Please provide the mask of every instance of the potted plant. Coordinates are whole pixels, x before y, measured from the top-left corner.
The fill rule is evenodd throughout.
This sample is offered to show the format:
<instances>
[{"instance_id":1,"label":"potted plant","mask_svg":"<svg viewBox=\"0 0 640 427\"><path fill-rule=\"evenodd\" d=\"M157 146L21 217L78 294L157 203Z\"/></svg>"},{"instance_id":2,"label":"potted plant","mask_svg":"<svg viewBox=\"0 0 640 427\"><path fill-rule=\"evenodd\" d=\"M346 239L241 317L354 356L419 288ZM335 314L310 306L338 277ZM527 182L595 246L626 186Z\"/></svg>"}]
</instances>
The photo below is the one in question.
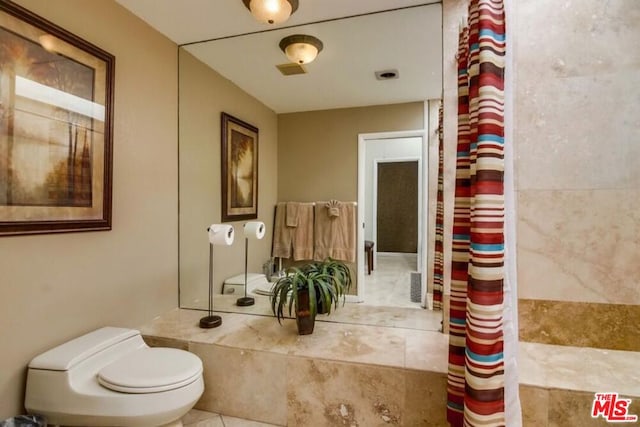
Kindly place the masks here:
<instances>
[{"instance_id":1,"label":"potted plant","mask_svg":"<svg viewBox=\"0 0 640 427\"><path fill-rule=\"evenodd\" d=\"M301 267L291 267L287 270L287 274L276 282L273 287L270 299L273 312L280 324L287 311L290 317L295 309L296 324L300 335L311 334L314 328L315 318L318 313L330 314L333 305L337 309L340 298L344 302L352 282L351 273L347 265L340 261L329 259L324 261L309 263Z\"/></svg>"}]
</instances>

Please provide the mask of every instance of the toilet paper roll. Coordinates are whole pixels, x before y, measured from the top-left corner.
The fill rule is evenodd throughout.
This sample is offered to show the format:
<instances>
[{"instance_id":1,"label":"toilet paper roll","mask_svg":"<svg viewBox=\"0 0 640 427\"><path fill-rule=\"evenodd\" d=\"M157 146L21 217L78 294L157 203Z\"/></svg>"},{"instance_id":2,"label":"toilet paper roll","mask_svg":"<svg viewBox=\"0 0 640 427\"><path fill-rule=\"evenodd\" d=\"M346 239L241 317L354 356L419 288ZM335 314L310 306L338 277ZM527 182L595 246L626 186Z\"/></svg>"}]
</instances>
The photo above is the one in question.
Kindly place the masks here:
<instances>
[{"instance_id":1,"label":"toilet paper roll","mask_svg":"<svg viewBox=\"0 0 640 427\"><path fill-rule=\"evenodd\" d=\"M233 244L234 238L234 230L233 226L225 224L213 224L208 227L208 233L209 241L212 245L216 245L229 246Z\"/></svg>"},{"instance_id":2,"label":"toilet paper roll","mask_svg":"<svg viewBox=\"0 0 640 427\"><path fill-rule=\"evenodd\" d=\"M244 224L244 234L246 238L251 239L261 239L264 237L266 230L265 224L260 221L250 221Z\"/></svg>"}]
</instances>

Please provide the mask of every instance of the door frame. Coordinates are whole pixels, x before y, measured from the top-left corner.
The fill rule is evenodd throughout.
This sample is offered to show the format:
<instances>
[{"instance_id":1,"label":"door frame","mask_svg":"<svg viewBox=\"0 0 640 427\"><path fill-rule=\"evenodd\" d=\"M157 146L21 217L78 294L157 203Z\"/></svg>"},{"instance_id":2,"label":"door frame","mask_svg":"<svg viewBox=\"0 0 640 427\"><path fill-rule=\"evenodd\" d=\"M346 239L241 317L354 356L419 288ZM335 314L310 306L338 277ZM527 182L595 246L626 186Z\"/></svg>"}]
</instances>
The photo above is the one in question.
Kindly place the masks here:
<instances>
[{"instance_id":1,"label":"door frame","mask_svg":"<svg viewBox=\"0 0 640 427\"><path fill-rule=\"evenodd\" d=\"M428 133L426 129L371 133L362 133L358 135L358 167L357 188L358 198L357 202L359 207L357 211L357 245L358 249L357 264L357 294L347 301L364 302L366 291L364 284L364 267L365 263L364 250L365 207L365 184L366 180L365 173L365 166L366 143L371 140L420 137L422 141L421 160L421 165L429 165L428 148ZM424 213L428 212L428 167L422 167L420 172L421 176L420 183L422 190L422 196L419 202L419 221L418 228L419 232L418 247L418 270L421 274L421 306L427 308L426 293L427 273L425 268L424 251L427 247L427 237L425 232L427 224Z\"/></svg>"}]
</instances>

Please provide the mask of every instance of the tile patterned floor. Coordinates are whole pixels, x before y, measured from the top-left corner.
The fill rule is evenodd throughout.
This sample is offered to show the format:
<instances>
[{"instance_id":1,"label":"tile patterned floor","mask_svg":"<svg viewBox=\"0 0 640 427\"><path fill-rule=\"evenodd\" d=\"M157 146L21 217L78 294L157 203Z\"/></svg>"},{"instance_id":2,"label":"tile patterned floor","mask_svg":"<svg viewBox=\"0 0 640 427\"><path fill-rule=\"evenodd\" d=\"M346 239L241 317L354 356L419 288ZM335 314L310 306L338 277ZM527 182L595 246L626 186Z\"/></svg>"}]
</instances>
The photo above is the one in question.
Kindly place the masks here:
<instances>
[{"instance_id":1,"label":"tile patterned floor","mask_svg":"<svg viewBox=\"0 0 640 427\"><path fill-rule=\"evenodd\" d=\"M183 427L279 427L274 425L222 415L195 409L193 409L182 418Z\"/></svg>"},{"instance_id":2,"label":"tile patterned floor","mask_svg":"<svg viewBox=\"0 0 640 427\"><path fill-rule=\"evenodd\" d=\"M365 274L365 294L364 305L392 307L420 308L420 303L411 301L411 290L410 273L417 271L417 254L384 254L378 253L374 265L374 269L370 275Z\"/></svg>"}]
</instances>

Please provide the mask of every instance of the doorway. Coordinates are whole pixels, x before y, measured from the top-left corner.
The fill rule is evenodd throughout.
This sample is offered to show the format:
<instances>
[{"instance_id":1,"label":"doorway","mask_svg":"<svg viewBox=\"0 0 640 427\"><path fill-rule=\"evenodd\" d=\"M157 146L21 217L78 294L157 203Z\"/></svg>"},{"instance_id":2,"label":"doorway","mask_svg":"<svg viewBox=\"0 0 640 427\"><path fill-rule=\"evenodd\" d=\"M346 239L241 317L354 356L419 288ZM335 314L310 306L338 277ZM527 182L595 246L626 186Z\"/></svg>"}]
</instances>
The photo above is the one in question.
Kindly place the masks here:
<instances>
[{"instance_id":1,"label":"doorway","mask_svg":"<svg viewBox=\"0 0 640 427\"><path fill-rule=\"evenodd\" d=\"M358 256L358 300L368 305L420 308L425 306L425 276L422 272L422 251L425 246L425 240L422 232L425 228L423 213L426 205L426 174L423 168L426 147L424 131L409 131L359 135L358 167L358 207L359 225L358 232L358 243L363 255L365 241L373 243L372 272L365 266L371 257Z\"/></svg>"}]
</instances>

